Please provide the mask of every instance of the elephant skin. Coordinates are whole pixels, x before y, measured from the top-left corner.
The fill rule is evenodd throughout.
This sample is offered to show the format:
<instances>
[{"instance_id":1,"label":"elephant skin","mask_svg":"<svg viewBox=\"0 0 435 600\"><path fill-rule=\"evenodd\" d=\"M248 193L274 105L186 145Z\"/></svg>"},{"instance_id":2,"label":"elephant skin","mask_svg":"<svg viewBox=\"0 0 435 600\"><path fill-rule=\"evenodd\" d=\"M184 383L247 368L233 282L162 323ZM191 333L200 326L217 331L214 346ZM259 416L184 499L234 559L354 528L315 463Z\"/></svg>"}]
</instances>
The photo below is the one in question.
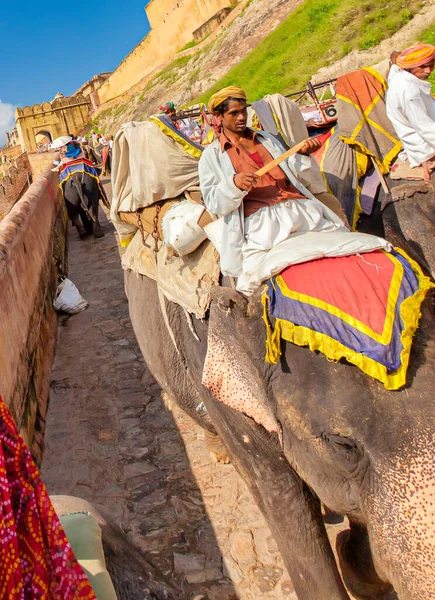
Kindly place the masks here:
<instances>
[{"instance_id":1,"label":"elephant skin","mask_svg":"<svg viewBox=\"0 0 435 600\"><path fill-rule=\"evenodd\" d=\"M422 317L413 344L406 388L393 392L344 361L337 364L326 360L324 356L283 341L281 363L272 366L264 361L266 334L259 291L248 300L233 290L225 287L215 287L208 317L205 321L193 320L198 342L193 335L183 309L166 300L166 315L176 343L176 348L165 325L155 281L126 270L125 283L132 323L145 360L164 391L210 432L216 431L229 451L234 465L247 484L265 517L278 544L299 600L350 600L343 580L356 599L387 599L394 588L401 600L431 600L435 595L435 409L433 395L435 379L435 320L430 297L422 307ZM277 434L269 433L250 418L217 401L201 383L209 329L223 341L236 371L241 371L246 379L262 383L256 386L268 411L274 415L282 430L282 443ZM350 520L350 530L338 540L341 576L328 540L321 513L321 503ZM207 420L203 422L204 413L198 410L199 405L207 408Z\"/></svg>"},{"instance_id":2,"label":"elephant skin","mask_svg":"<svg viewBox=\"0 0 435 600\"><path fill-rule=\"evenodd\" d=\"M86 173L75 173L64 183L63 190L68 215L71 221L76 228L82 239L93 232L95 238L100 238L104 236L104 233L99 222L98 212L99 208L100 191L97 181L92 177Z\"/></svg>"}]
</instances>

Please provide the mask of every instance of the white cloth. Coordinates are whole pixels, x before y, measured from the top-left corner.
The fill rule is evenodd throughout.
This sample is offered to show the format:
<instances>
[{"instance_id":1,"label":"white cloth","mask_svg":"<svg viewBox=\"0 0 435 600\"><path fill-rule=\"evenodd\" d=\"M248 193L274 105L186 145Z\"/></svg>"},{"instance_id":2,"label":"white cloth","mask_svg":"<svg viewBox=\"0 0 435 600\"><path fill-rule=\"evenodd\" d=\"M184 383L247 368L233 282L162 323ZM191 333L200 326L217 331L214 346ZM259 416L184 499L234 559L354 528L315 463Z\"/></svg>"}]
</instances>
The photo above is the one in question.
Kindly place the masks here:
<instances>
[{"instance_id":1,"label":"white cloth","mask_svg":"<svg viewBox=\"0 0 435 600\"><path fill-rule=\"evenodd\" d=\"M411 167L418 166L435 155L435 101L431 94L431 84L427 81L422 81L407 71L400 68L396 65L392 65L388 79L388 88L386 98L386 109L387 115L404 147Z\"/></svg>"},{"instance_id":2,"label":"white cloth","mask_svg":"<svg viewBox=\"0 0 435 600\"><path fill-rule=\"evenodd\" d=\"M367 234L350 232L345 226L338 226L326 217L325 206L310 199L291 200L269 207L264 207L250 216L245 221L245 241L242 248L243 272L237 281L237 289L247 295L251 294L263 281L280 272L287 266L321 258L344 256L381 249L391 250L391 245L383 239Z\"/></svg>"},{"instance_id":3,"label":"white cloth","mask_svg":"<svg viewBox=\"0 0 435 600\"><path fill-rule=\"evenodd\" d=\"M235 173L231 160L226 151L222 152L219 140L216 139L204 150L199 162L199 168L200 186L204 202L209 212L219 216L222 223L222 236L218 249L221 261L221 269L224 275L238 277L243 273L242 247L245 241L245 228L243 206L243 199L247 193L236 186L233 180ZM312 201L313 205L320 206L326 219L339 227L345 227L343 222L338 216L316 199L306 187L301 184L288 161L279 164L288 179L301 193ZM270 153L274 159L280 156L284 151L282 145L271 135L263 131L257 133L257 137Z\"/></svg>"},{"instance_id":4,"label":"white cloth","mask_svg":"<svg viewBox=\"0 0 435 600\"><path fill-rule=\"evenodd\" d=\"M243 199L247 192L238 189L233 180L235 170L226 151L222 152L219 140L215 141L204 150L199 163L200 185L205 205L210 212L219 215L220 219L212 225L219 230L219 241L212 240L220 254L222 274L237 277L237 289L249 295L264 281L287 266L327 256L341 256L383 248L390 249L390 244L381 238L365 234L352 233L338 216L313 196L298 180L287 161L280 165L289 180L307 199L290 200L259 210L244 220ZM257 132L257 137L275 159L284 151L282 147L273 136L264 132Z\"/></svg>"}]
</instances>

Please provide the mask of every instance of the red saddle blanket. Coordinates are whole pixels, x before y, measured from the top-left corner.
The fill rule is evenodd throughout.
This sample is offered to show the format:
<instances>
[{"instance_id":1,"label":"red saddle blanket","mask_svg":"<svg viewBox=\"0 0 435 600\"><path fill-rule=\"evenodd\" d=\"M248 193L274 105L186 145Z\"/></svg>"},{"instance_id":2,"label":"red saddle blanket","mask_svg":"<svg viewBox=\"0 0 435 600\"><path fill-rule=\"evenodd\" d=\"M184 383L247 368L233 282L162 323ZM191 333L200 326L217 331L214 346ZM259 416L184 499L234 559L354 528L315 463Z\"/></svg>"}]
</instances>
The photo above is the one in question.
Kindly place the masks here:
<instances>
[{"instance_id":1,"label":"red saddle blanket","mask_svg":"<svg viewBox=\"0 0 435 600\"><path fill-rule=\"evenodd\" d=\"M281 352L281 338L301 346L309 346L312 351L319 350L332 360L346 359L367 374L381 381L387 389L397 389L405 385L412 339L417 328L420 315L420 307L428 290L433 284L423 274L419 266L401 251L396 250L391 253L380 251L338 258L325 258L289 267L281 273L266 282L263 298L265 309L264 317L268 332L266 360L272 363L278 362ZM275 318L274 330L270 327L269 315Z\"/></svg>"}]
</instances>

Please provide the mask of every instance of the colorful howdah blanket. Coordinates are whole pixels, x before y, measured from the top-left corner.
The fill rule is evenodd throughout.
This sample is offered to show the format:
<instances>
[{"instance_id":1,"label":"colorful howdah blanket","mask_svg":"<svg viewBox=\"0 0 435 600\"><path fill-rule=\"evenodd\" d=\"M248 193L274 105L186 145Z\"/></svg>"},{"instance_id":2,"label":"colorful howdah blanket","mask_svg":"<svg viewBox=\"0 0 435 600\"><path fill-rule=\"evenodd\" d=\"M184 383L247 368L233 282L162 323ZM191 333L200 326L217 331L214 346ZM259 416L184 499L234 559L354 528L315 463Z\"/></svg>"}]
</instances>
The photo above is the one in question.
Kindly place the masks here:
<instances>
[{"instance_id":1,"label":"colorful howdah blanket","mask_svg":"<svg viewBox=\"0 0 435 600\"><path fill-rule=\"evenodd\" d=\"M387 84L383 76L372 67L368 67L342 76L337 79L336 96L341 140L359 149L358 163L359 177L366 173L369 155L376 161L383 173L388 173L391 164L402 148L400 141L396 139L396 134L386 114L386 94Z\"/></svg>"},{"instance_id":2,"label":"colorful howdah blanket","mask_svg":"<svg viewBox=\"0 0 435 600\"><path fill-rule=\"evenodd\" d=\"M83 158L78 159L67 163L61 166L60 175L59 186L62 191L63 196L64 194L64 188L65 184L74 173L86 173L97 181L100 192L100 198L108 209L110 209L110 204L109 202L103 186L100 180L98 172L92 163L88 160Z\"/></svg>"},{"instance_id":3,"label":"colorful howdah blanket","mask_svg":"<svg viewBox=\"0 0 435 600\"><path fill-rule=\"evenodd\" d=\"M326 258L292 266L266 282L263 296L264 318L267 329L267 339L266 362L277 363L281 354L281 339L322 352L330 360L346 359L367 374L383 383L387 389L395 390L405 385L412 339L417 328L421 305L427 292L433 285L428 277L424 276L419 266L403 252L397 249L391 253L380 251L346 257ZM273 331L269 319L271 315L275 320Z\"/></svg>"},{"instance_id":4,"label":"colorful howdah blanket","mask_svg":"<svg viewBox=\"0 0 435 600\"><path fill-rule=\"evenodd\" d=\"M84 572L75 557L51 502L36 466L25 444L18 431L6 405L0 396L0 500L1 504L0 525L0 600L94 600L96 597Z\"/></svg>"}]
</instances>

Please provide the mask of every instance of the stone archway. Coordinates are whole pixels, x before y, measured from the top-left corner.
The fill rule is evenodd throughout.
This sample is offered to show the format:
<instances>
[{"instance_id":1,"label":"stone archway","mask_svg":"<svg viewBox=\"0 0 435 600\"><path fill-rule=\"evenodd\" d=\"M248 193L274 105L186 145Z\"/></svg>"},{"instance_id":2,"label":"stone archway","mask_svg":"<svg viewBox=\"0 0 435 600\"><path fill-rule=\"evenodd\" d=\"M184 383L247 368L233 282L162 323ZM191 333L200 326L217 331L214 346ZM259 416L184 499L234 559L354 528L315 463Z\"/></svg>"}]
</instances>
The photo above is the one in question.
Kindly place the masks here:
<instances>
[{"instance_id":1,"label":"stone archway","mask_svg":"<svg viewBox=\"0 0 435 600\"><path fill-rule=\"evenodd\" d=\"M41 130L36 133L35 134L35 139L37 146L38 151L42 145L42 147L43 147L52 142L53 138L51 132L47 129L45 130Z\"/></svg>"},{"instance_id":2,"label":"stone archway","mask_svg":"<svg viewBox=\"0 0 435 600\"><path fill-rule=\"evenodd\" d=\"M51 140L68 133L76 134L82 130L89 121L89 114L91 105L90 100L81 94L69 97L58 97L52 102L45 102L41 105L36 103L33 107L28 106L16 109L15 114L16 124L19 134L23 151L32 152L37 152L37 145L36 136L42 132L48 133Z\"/></svg>"}]
</instances>

